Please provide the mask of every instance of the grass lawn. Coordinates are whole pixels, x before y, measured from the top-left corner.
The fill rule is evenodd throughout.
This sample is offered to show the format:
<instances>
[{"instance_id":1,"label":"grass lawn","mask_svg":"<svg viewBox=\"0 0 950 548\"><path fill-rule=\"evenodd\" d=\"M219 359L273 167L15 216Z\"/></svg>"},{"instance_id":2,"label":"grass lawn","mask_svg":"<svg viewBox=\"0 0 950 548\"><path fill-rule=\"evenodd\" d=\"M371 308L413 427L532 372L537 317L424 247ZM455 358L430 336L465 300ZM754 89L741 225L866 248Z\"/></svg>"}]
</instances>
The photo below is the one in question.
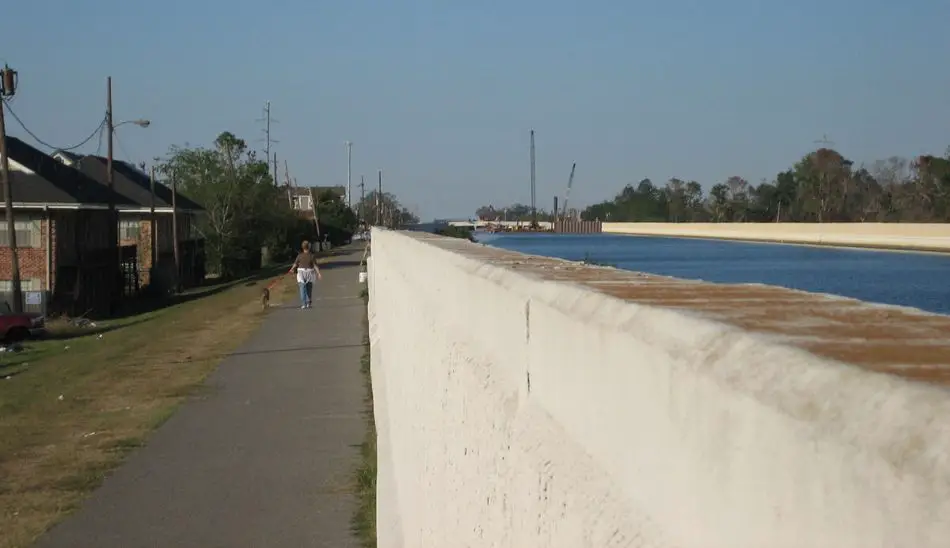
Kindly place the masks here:
<instances>
[{"instance_id":1,"label":"grass lawn","mask_svg":"<svg viewBox=\"0 0 950 548\"><path fill-rule=\"evenodd\" d=\"M196 290L183 304L98 324L95 328L52 328L47 340L27 343L24 352L0 354L0 548L24 547L76 507L130 451L142 445L148 433L169 418L184 398L193 393L217 364L251 334L263 318L259 299L262 286L281 272L275 271L258 279ZM272 301L278 300L292 286L292 276L287 276L272 291Z\"/></svg>"}]
</instances>

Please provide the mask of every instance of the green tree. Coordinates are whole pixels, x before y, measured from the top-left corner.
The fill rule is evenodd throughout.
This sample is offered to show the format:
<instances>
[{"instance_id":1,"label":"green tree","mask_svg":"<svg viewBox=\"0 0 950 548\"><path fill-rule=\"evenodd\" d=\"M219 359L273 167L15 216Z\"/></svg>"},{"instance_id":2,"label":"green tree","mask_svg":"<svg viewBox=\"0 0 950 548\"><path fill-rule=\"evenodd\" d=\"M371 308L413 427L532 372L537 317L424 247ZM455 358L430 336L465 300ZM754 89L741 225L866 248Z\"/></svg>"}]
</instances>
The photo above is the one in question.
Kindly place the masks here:
<instances>
[{"instance_id":1,"label":"green tree","mask_svg":"<svg viewBox=\"0 0 950 548\"><path fill-rule=\"evenodd\" d=\"M357 207L357 211L367 225L377 225L395 228L419 223L419 218L400 203L394 194L385 192L380 194L375 190L367 194Z\"/></svg>"},{"instance_id":2,"label":"green tree","mask_svg":"<svg viewBox=\"0 0 950 548\"><path fill-rule=\"evenodd\" d=\"M802 200L802 208L818 223L837 220L842 209L851 175L851 162L832 149L821 148L805 156L794 167L795 177L799 184L799 196Z\"/></svg>"},{"instance_id":3,"label":"green tree","mask_svg":"<svg viewBox=\"0 0 950 548\"><path fill-rule=\"evenodd\" d=\"M725 183L719 183L711 188L708 201L708 206L715 222L723 222L728 219L729 211L729 188Z\"/></svg>"},{"instance_id":4,"label":"green tree","mask_svg":"<svg viewBox=\"0 0 950 548\"><path fill-rule=\"evenodd\" d=\"M947 157L943 158L929 155L920 156L914 164L916 175L914 183L914 193L923 211L929 219L939 221L950 221L950 150L948 150Z\"/></svg>"},{"instance_id":5,"label":"green tree","mask_svg":"<svg viewBox=\"0 0 950 548\"><path fill-rule=\"evenodd\" d=\"M202 205L207 212L198 219L197 230L206 242L207 269L225 277L243 274L260 265L260 251L262 246L280 241L287 226L293 223L293 216L281 192L275 187L265 162L257 160L253 151L249 150L245 141L227 131L218 136L211 148L172 146L166 158L160 159L157 168L158 172L176 181L180 192Z\"/></svg>"},{"instance_id":6,"label":"green tree","mask_svg":"<svg viewBox=\"0 0 950 548\"><path fill-rule=\"evenodd\" d=\"M315 209L319 223L321 236L325 236L332 245L339 246L351 240L353 235L358 229L359 222L356 213L344 203L343 198L331 190L327 189L315 194Z\"/></svg>"}]
</instances>

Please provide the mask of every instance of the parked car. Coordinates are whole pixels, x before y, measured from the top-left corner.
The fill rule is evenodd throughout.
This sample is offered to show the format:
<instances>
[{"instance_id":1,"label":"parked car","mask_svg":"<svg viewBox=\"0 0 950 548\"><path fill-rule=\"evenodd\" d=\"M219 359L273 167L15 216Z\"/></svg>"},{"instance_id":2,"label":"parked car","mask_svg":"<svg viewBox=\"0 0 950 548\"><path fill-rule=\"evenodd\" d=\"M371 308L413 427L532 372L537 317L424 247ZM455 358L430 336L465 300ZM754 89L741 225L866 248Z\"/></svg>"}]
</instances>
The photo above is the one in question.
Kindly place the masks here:
<instances>
[{"instance_id":1,"label":"parked car","mask_svg":"<svg viewBox=\"0 0 950 548\"><path fill-rule=\"evenodd\" d=\"M32 337L37 337L41 335L45 332L45 319L42 315L29 313L22 313L18 314L14 313L8 303L4 302L0 302L0 341L8 343L22 341Z\"/></svg>"}]
</instances>

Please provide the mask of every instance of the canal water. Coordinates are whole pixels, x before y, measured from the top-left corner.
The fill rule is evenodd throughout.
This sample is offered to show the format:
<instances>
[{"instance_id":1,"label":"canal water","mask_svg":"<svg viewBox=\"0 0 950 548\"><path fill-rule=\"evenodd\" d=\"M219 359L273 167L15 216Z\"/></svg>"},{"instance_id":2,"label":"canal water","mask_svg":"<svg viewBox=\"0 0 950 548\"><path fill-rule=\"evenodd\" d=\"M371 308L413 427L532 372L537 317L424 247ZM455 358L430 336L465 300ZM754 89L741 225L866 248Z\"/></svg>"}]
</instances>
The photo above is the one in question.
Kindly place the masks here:
<instances>
[{"instance_id":1,"label":"canal water","mask_svg":"<svg viewBox=\"0 0 950 548\"><path fill-rule=\"evenodd\" d=\"M871 302L913 307L932 312L950 315L950 255L897 252L676 238L644 237L601 234L593 235L539 234L478 234L479 242L513 251L578 261L586 260L635 271L722 283L761 283L808 291L839 295Z\"/></svg>"}]
</instances>

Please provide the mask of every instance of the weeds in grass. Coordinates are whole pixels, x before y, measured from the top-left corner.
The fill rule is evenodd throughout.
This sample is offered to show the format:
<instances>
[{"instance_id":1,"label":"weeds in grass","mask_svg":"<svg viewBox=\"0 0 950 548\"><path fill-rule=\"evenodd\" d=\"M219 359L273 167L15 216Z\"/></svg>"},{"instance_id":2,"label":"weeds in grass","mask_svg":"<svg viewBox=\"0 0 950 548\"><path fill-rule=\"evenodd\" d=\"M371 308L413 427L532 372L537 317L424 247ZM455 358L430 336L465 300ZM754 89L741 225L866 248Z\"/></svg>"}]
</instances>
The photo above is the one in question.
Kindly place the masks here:
<instances>
[{"instance_id":1,"label":"weeds in grass","mask_svg":"<svg viewBox=\"0 0 950 548\"><path fill-rule=\"evenodd\" d=\"M357 509L352 520L352 527L364 548L373 548L377 547L376 526L376 496L377 462L376 433L373 409L373 395L371 377L371 356L368 332L368 318L364 318L364 353L361 359L361 369L366 389L366 405L365 416L367 421L366 434L360 449L360 460L354 475L354 486L357 498ZM360 293L365 303L368 299L368 290L364 287Z\"/></svg>"}]
</instances>

